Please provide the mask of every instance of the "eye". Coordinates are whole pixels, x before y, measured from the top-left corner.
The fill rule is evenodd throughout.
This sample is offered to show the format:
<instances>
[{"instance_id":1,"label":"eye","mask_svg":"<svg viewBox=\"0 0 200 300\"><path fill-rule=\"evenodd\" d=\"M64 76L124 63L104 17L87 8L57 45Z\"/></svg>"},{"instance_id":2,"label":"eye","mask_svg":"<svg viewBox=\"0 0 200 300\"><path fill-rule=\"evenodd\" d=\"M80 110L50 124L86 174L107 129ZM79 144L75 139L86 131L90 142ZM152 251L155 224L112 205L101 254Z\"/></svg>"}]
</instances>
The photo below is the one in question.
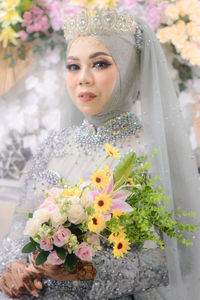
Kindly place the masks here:
<instances>
[{"instance_id":1,"label":"eye","mask_svg":"<svg viewBox=\"0 0 200 300\"><path fill-rule=\"evenodd\" d=\"M97 61L95 62L94 62L92 67L98 69L103 69L109 67L111 64L107 62L103 61Z\"/></svg>"},{"instance_id":2,"label":"eye","mask_svg":"<svg viewBox=\"0 0 200 300\"><path fill-rule=\"evenodd\" d=\"M80 67L76 64L67 64L66 68L70 71L75 71L80 69Z\"/></svg>"}]
</instances>

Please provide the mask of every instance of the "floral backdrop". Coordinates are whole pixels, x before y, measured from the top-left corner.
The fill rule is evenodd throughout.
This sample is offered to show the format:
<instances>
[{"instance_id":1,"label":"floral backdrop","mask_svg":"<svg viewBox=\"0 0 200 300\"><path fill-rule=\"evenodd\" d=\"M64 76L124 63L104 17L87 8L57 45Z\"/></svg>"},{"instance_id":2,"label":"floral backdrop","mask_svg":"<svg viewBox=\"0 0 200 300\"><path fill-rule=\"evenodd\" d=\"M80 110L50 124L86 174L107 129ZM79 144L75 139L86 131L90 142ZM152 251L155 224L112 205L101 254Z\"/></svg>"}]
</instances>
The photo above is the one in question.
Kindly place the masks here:
<instances>
[{"instance_id":1,"label":"floral backdrop","mask_svg":"<svg viewBox=\"0 0 200 300\"><path fill-rule=\"evenodd\" d=\"M197 167L200 166L199 148L200 144L200 0L187 0L169 1L149 0L145 1L137 0L121 0L117 1L111 0L85 0L81 1L55 0L0 0L0 114L1 118L0 127L0 178L19 179L24 171L27 162L35 152L38 146L52 130L59 129L60 125L60 102L65 96L65 59L66 45L62 30L66 13L72 17L79 11L83 5L89 8L102 7L118 7L132 10L134 14L138 15L146 21L153 29L163 45L169 64L170 72L176 88L180 103L180 107L194 152L194 158L197 162Z\"/></svg>"}]
</instances>

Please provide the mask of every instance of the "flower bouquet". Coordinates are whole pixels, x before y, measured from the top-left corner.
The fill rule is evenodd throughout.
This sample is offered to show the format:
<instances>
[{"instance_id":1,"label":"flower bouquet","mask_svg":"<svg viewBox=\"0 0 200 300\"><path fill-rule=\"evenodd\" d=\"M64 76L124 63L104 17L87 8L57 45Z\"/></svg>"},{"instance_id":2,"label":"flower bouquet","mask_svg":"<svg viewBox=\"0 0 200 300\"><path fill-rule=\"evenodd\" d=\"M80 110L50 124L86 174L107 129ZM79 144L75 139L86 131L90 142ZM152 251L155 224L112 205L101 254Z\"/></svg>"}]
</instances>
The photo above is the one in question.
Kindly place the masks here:
<instances>
[{"instance_id":1,"label":"flower bouquet","mask_svg":"<svg viewBox=\"0 0 200 300\"><path fill-rule=\"evenodd\" d=\"M148 160L145 154L138 156L133 152L128 153L117 165L113 172L104 162L108 159L116 159L120 158L120 153L114 148L107 144L105 148L107 154L104 160L91 176L89 180L85 181L80 178L78 183L73 186L66 183L62 177L58 187L45 191L45 198L43 202L35 212L30 214L24 233L30 236L30 242L23 248L22 252L27 253L38 252L35 261L35 265L41 265L47 262L54 265L61 265L70 272L74 272L79 264L86 262L91 263L93 257L97 251L101 251L100 240L104 240L111 244L113 249L113 257L120 258L129 250L131 244L137 245L143 247L145 240L151 240L155 242L162 248L164 248L164 244L159 234L157 234L157 229L165 233L171 237L175 237L184 244L188 245L192 243L188 241L182 236L184 231L194 232L196 227L188 224L184 225L177 220L183 215L194 215L194 213L180 213L180 208L176 211L168 211L166 207L169 200L165 195L161 187L154 188L154 179L147 175L151 164ZM155 153L159 152L156 148Z\"/></svg>"}]
</instances>

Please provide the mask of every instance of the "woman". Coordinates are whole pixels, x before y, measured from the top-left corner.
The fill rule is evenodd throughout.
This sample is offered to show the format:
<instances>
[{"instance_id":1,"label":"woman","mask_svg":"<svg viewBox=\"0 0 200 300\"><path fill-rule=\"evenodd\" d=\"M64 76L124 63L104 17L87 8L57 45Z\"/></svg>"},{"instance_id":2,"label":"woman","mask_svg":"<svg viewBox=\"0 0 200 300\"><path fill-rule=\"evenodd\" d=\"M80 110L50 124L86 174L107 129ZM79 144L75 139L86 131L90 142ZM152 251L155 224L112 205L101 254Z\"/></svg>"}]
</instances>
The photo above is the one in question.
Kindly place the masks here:
<instances>
[{"instance_id":1,"label":"woman","mask_svg":"<svg viewBox=\"0 0 200 300\"><path fill-rule=\"evenodd\" d=\"M180 205L182 209L199 211L200 202L198 200L200 193L200 186L188 141L185 135L174 90L168 73L166 61L156 37L146 24L137 18L136 23L131 15L121 15L114 10L103 10L93 17L88 16L87 10L82 12L77 16L76 23L67 22L66 37L70 39L67 52L67 68L66 81L68 96L85 118L81 126L67 128L56 133L43 144L29 172L26 200L22 200L23 209L32 210L38 205L38 201L33 201L33 187L36 191L34 199L39 199L40 191L49 186L56 185L61 174L69 183L75 183L79 177L87 177L89 172L94 170L104 155L103 149L106 142L113 144L124 154L132 149L137 152L143 152L145 144L150 152L155 148L161 147L161 153L153 160L154 172L161 175L162 185L167 195L171 196L172 205L176 208ZM176 242L166 239L166 251L170 280L170 288L159 290L159 295L140 295L138 299L170 299L198 299L199 287L195 284L200 276L198 255L200 248L196 240L191 248L180 247ZM126 281L117 279L112 273L117 269L121 268L124 277L123 264L130 263L134 269L134 257L129 257L122 262L109 264L109 259L105 254L103 267L100 257L98 262L100 270L92 287L90 281L78 287L78 295L73 289L72 283L70 297L59 287L61 299L89 299L95 299L95 294L101 299L112 298L131 293L131 286L134 282L133 269ZM49 266L36 269L32 264L27 270L25 262L17 261L9 266L4 272L0 282L1 287L8 296L17 296L26 291L36 295L36 288L41 288L40 276L47 274L56 279L56 271ZM4 264L20 258L19 253L25 242L6 239L3 254ZM135 115L131 112L133 103L137 98L140 94L142 109L142 126ZM43 297L58 299L58 292L55 287L50 293L47 288ZM19 213L15 218L15 227L22 231L24 226ZM118 282L118 293L114 293L114 284ZM111 279L110 283L105 279L107 271ZM73 107L73 113L78 119L77 112ZM92 288L89 294L83 292ZM65 102L69 112L69 102ZM70 117L74 120L73 116L70 108ZM5 249L9 249L10 253L5 253ZM34 281L33 274L38 277ZM99 284L104 284L102 289ZM21 280L22 284L16 284Z\"/></svg>"}]
</instances>

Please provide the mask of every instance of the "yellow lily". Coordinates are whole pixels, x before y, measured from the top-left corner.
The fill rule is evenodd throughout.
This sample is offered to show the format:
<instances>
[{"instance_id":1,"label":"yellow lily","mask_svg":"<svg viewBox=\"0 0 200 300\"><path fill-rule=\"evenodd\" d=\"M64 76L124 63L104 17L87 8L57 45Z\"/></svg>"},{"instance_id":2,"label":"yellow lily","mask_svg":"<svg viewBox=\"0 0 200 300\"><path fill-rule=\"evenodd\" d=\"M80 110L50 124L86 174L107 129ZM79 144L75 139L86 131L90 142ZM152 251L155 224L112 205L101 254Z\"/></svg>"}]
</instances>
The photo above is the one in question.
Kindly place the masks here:
<instances>
[{"instance_id":1,"label":"yellow lily","mask_svg":"<svg viewBox=\"0 0 200 300\"><path fill-rule=\"evenodd\" d=\"M10 26L8 27L3 29L0 35L0 41L4 42L3 43L3 47L6 48L8 44L9 41L14 44L17 44L17 38L19 37L18 33L16 33Z\"/></svg>"},{"instance_id":2,"label":"yellow lily","mask_svg":"<svg viewBox=\"0 0 200 300\"><path fill-rule=\"evenodd\" d=\"M2 3L0 3L0 6L4 8L13 8L18 6L20 2L20 0L9 0L5 1L2 1Z\"/></svg>"},{"instance_id":3,"label":"yellow lily","mask_svg":"<svg viewBox=\"0 0 200 300\"><path fill-rule=\"evenodd\" d=\"M13 25L14 25L19 22L22 22L22 19L16 10L11 8L12 9L1 10L0 13L0 22L2 22L3 27L6 27L12 24Z\"/></svg>"}]
</instances>

